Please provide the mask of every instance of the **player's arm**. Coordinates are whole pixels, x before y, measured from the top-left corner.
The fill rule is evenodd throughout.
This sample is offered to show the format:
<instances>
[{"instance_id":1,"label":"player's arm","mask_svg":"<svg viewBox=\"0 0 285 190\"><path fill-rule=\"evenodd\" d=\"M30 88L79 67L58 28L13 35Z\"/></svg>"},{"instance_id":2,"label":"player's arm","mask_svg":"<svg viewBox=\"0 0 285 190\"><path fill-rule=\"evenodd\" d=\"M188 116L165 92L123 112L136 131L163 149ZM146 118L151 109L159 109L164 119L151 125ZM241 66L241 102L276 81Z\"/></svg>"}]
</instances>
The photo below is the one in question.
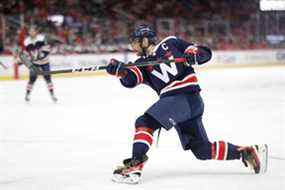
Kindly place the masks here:
<instances>
[{"instance_id":1,"label":"player's arm","mask_svg":"<svg viewBox=\"0 0 285 190\"><path fill-rule=\"evenodd\" d=\"M12 52L14 63L16 63L18 65L22 65L23 64L19 57L20 53L20 51L21 51L19 47L15 47L17 48L14 48ZM22 51L24 51L23 49Z\"/></svg>"},{"instance_id":2,"label":"player's arm","mask_svg":"<svg viewBox=\"0 0 285 190\"><path fill-rule=\"evenodd\" d=\"M63 44L64 43L58 36L54 35L46 35L46 43L52 46L60 44Z\"/></svg>"},{"instance_id":3,"label":"player's arm","mask_svg":"<svg viewBox=\"0 0 285 190\"><path fill-rule=\"evenodd\" d=\"M143 83L144 78L143 75L142 71L137 67L133 66L135 67L128 68L124 67L124 63L119 61L115 59L111 59L111 60L106 69L106 70L109 74L117 76L119 79L120 77L120 83L121 81L122 85L128 88L132 88L138 85L139 84Z\"/></svg>"},{"instance_id":4,"label":"player's arm","mask_svg":"<svg viewBox=\"0 0 285 190\"><path fill-rule=\"evenodd\" d=\"M175 46L182 52L183 52L189 63L196 63L200 65L205 63L209 61L210 60L212 56L212 52L211 49L205 46L203 46L187 42L181 39L177 38L174 42Z\"/></svg>"}]
</instances>

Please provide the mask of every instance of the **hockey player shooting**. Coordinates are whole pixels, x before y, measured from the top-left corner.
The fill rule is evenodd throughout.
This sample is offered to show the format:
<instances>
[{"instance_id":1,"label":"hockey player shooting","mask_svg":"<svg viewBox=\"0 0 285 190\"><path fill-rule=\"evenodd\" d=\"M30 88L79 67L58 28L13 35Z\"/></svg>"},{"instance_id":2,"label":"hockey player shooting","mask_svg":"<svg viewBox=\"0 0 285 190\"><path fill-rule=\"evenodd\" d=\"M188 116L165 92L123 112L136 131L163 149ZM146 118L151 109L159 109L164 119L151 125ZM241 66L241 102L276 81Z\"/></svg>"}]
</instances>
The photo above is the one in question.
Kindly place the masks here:
<instances>
[{"instance_id":1,"label":"hockey player shooting","mask_svg":"<svg viewBox=\"0 0 285 190\"><path fill-rule=\"evenodd\" d=\"M185 63L163 63L159 65L143 67L135 67L128 68L120 61L112 59L106 69L109 74L114 75L118 77L122 85L128 88L132 88L140 84L145 84L151 87L159 96L159 100L155 103L135 121L135 131L131 157L123 161L123 165L114 171L112 179L114 182L123 183L135 184L139 182L141 178L143 167L148 159L147 153L153 142L153 133L161 128L168 130L174 127L177 132L184 150L191 150L197 159L204 160L241 160L246 167L250 167L256 173L265 172L267 167L267 145L239 146L221 140L219 141L211 142L208 137L203 125L202 119L204 110L204 104L200 94L200 87L192 65L195 64L200 65L211 59L211 50L206 47L187 42L174 36L170 36L157 43L156 33L148 25L141 25L135 29L130 38L130 42L134 51L136 51L139 57L136 61L136 63L165 59L173 59L186 58Z\"/></svg>"}]
</instances>

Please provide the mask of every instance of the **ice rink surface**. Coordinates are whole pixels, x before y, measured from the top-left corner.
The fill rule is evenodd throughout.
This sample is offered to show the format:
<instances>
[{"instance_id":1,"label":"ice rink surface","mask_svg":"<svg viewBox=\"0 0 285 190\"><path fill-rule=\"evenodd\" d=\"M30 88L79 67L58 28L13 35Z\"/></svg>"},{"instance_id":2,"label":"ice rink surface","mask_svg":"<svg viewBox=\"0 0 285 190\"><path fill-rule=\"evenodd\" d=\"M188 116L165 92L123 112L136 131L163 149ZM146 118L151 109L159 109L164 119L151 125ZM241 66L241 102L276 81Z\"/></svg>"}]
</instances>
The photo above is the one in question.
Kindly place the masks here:
<instances>
[{"instance_id":1,"label":"ice rink surface","mask_svg":"<svg viewBox=\"0 0 285 190\"><path fill-rule=\"evenodd\" d=\"M285 189L285 67L261 67L257 68L246 68L203 70L197 71L205 103L204 125L211 140L223 140L240 145L267 143L269 147L269 163L268 172L263 175L254 175L239 161L199 161L195 159L191 152L184 152L181 147L175 130L167 131L162 131L158 148L154 145L149 153L150 158L144 169L142 183L137 185L114 184L110 179L114 168L125 158L130 157L135 119L157 100L157 96L147 87L142 85L132 90L122 88L116 78L103 76L75 78L54 78L55 89L59 102L55 104L51 102L45 84L42 80L37 81L29 104L24 102L25 81L0 81L0 190L110 190L123 189L142 190L146 189L163 190L211 190L215 189L224 190L278 190Z\"/></svg>"}]
</instances>

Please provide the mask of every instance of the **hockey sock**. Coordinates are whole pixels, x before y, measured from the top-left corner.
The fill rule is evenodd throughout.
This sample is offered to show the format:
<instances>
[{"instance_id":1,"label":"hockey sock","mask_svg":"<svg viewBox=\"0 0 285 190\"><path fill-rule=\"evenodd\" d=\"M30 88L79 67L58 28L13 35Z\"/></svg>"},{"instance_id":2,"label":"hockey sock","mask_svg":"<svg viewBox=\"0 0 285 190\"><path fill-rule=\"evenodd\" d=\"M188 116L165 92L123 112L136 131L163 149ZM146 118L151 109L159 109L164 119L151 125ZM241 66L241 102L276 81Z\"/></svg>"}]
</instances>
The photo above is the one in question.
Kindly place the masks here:
<instances>
[{"instance_id":1,"label":"hockey sock","mask_svg":"<svg viewBox=\"0 0 285 190\"><path fill-rule=\"evenodd\" d=\"M47 83L47 85L48 89L53 96L54 93L54 88L53 83Z\"/></svg>"},{"instance_id":2,"label":"hockey sock","mask_svg":"<svg viewBox=\"0 0 285 190\"><path fill-rule=\"evenodd\" d=\"M153 129L145 127L137 127L135 132L133 145L133 149L132 158L140 160L147 152L152 144L153 140Z\"/></svg>"},{"instance_id":3,"label":"hockey sock","mask_svg":"<svg viewBox=\"0 0 285 190\"><path fill-rule=\"evenodd\" d=\"M228 143L223 141L220 141L212 143L211 149L212 159L219 160L229 160L240 159L241 155L239 150L238 149L239 147L230 143Z\"/></svg>"},{"instance_id":4,"label":"hockey sock","mask_svg":"<svg viewBox=\"0 0 285 190\"><path fill-rule=\"evenodd\" d=\"M31 92L33 88L33 84L28 83L26 89L26 94L30 94L30 92Z\"/></svg>"}]
</instances>

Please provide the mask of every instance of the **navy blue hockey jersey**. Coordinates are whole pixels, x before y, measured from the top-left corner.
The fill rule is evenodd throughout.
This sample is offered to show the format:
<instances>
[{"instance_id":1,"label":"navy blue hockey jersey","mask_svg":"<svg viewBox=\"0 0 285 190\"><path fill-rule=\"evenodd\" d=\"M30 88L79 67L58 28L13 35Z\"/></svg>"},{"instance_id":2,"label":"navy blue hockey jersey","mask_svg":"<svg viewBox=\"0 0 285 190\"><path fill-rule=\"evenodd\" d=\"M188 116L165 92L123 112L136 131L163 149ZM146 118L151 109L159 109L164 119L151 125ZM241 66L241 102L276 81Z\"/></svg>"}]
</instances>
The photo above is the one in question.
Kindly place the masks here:
<instances>
[{"instance_id":1,"label":"navy blue hockey jersey","mask_svg":"<svg viewBox=\"0 0 285 190\"><path fill-rule=\"evenodd\" d=\"M162 64L153 66L143 67L136 67L128 68L128 74L124 77L120 79L121 83L126 87L131 88L142 83L147 85L157 92L160 97L164 96L181 93L195 93L201 90L195 73L193 67L189 65L181 63L162 63ZM169 36L156 45L152 55L145 57L141 57L135 61L136 63L156 60L159 59L169 59L180 58L184 57L185 52L187 48L193 46L194 44L185 41L174 36ZM197 61L199 60L199 56L207 57L211 56L211 52L207 53L198 47Z\"/></svg>"},{"instance_id":2,"label":"navy blue hockey jersey","mask_svg":"<svg viewBox=\"0 0 285 190\"><path fill-rule=\"evenodd\" d=\"M35 38L27 37L24 42L24 44L26 51L30 54L31 58L31 61L35 64L41 65L46 64L50 61L49 60L50 46L47 44L45 36L41 34L38 34Z\"/></svg>"}]
</instances>

